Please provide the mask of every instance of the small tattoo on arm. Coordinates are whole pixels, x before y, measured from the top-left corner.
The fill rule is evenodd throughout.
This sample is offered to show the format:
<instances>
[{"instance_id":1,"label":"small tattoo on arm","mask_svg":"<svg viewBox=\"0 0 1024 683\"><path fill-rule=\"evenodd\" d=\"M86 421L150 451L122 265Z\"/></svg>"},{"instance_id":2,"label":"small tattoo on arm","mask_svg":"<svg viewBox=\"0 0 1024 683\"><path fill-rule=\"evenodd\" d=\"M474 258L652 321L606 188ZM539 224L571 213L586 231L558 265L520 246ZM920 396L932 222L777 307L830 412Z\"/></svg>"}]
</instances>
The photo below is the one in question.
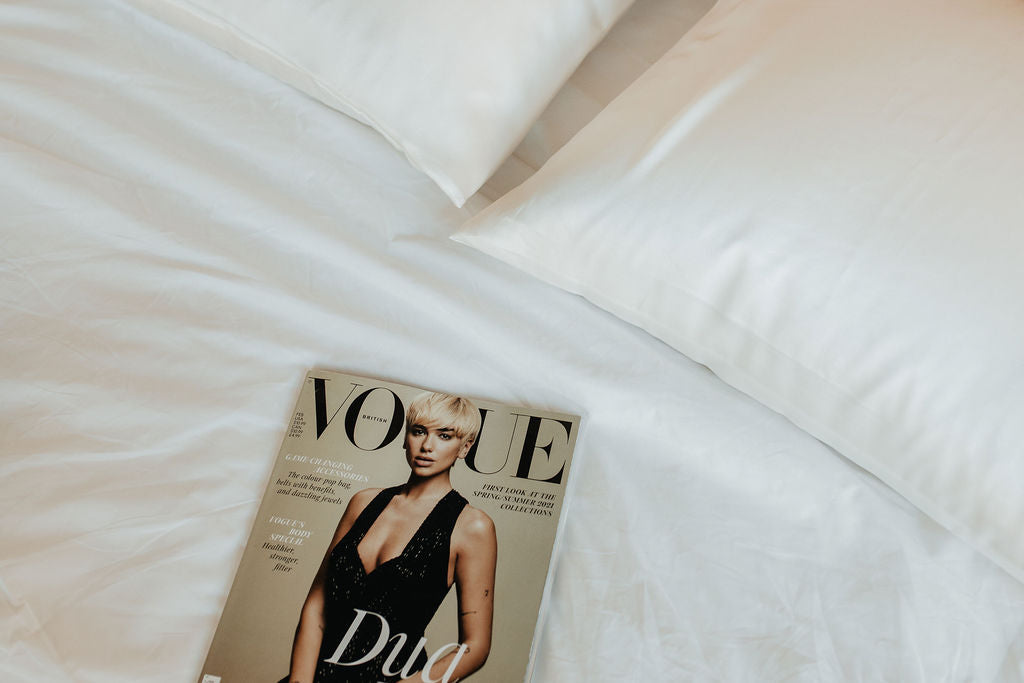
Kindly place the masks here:
<instances>
[{"instance_id":1,"label":"small tattoo on arm","mask_svg":"<svg viewBox=\"0 0 1024 683\"><path fill-rule=\"evenodd\" d=\"M485 589L484 594L485 597L489 596L490 591L489 589Z\"/></svg>"}]
</instances>

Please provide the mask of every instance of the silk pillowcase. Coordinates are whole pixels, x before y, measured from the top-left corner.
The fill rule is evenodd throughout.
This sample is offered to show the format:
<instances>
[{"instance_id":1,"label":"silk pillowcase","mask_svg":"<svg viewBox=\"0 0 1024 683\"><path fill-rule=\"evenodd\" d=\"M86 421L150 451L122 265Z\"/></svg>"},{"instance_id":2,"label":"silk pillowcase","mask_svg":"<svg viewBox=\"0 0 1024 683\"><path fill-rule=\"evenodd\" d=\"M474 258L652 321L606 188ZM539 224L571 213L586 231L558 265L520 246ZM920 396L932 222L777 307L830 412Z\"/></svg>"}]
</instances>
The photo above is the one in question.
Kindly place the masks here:
<instances>
[{"instance_id":1,"label":"silk pillowcase","mask_svg":"<svg viewBox=\"0 0 1024 683\"><path fill-rule=\"evenodd\" d=\"M552 97L633 0L516 0L512 2L481 2L474 0L155 0L129 0L151 14L206 39L210 43L378 130L418 168L428 174L459 207L480 187L520 141Z\"/></svg>"},{"instance_id":2,"label":"silk pillowcase","mask_svg":"<svg viewBox=\"0 0 1024 683\"><path fill-rule=\"evenodd\" d=\"M666 341L866 468L1024 581L1024 177L1024 88L1024 2L1013 0L721 0L710 14L528 181L473 219L455 238L589 299Z\"/></svg>"}]
</instances>

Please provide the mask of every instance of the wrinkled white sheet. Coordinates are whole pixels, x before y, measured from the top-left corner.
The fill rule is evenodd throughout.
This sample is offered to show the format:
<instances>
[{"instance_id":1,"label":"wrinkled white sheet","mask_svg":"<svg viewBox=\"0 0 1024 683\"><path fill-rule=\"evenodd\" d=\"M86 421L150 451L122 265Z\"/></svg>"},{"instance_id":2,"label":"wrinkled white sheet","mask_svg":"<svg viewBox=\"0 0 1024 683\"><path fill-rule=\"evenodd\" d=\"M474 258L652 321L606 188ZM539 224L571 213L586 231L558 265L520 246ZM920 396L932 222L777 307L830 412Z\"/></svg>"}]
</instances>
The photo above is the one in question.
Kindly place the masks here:
<instances>
[{"instance_id":1,"label":"wrinkled white sheet","mask_svg":"<svg viewBox=\"0 0 1024 683\"><path fill-rule=\"evenodd\" d=\"M0 553L0 681L193 681L197 676L303 373L312 366L336 368L491 398L581 412L586 417L547 623L539 643L539 681L953 681L1024 680L1024 588L860 469L667 347L593 307L445 239L469 213L458 209L373 132L207 47L112 1L13 0L0 4Z\"/></svg>"}]
</instances>

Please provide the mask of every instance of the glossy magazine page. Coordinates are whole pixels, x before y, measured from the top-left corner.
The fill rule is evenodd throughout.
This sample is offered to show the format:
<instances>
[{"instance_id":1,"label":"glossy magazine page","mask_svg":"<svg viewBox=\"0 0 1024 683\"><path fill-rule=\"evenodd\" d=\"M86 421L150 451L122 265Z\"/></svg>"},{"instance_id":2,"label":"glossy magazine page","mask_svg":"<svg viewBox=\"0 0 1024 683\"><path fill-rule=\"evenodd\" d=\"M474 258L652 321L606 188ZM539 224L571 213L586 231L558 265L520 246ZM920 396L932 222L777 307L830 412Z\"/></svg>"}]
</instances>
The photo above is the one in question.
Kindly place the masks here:
<instances>
[{"instance_id":1,"label":"glossy magazine page","mask_svg":"<svg viewBox=\"0 0 1024 683\"><path fill-rule=\"evenodd\" d=\"M327 371L311 371L305 379L199 681L203 683L411 681L435 682L465 680L518 683L528 678L531 651L579 424L577 417L459 397L388 382Z\"/></svg>"}]
</instances>

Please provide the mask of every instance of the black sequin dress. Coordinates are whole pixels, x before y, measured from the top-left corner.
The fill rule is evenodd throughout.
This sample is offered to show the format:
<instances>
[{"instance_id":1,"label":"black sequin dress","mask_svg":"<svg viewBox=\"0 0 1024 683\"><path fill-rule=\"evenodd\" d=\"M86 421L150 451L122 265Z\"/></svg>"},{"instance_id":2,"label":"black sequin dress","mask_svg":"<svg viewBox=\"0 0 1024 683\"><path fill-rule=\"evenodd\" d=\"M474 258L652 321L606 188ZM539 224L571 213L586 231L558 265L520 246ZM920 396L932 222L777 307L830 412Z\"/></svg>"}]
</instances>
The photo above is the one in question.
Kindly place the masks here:
<instances>
[{"instance_id":1,"label":"black sequin dress","mask_svg":"<svg viewBox=\"0 0 1024 683\"><path fill-rule=\"evenodd\" d=\"M401 670L416 647L425 629L449 590L448 573L451 535L457 518L467 503L466 499L454 490L448 492L432 509L401 554L367 573L358 554L357 546L389 502L403 487L399 486L381 491L360 514L351 528L330 553L325 580L325 627L314 682L319 683L373 683L398 680L400 676L386 676L381 672L396 643L395 634L406 633L404 646L391 665L391 670ZM324 662L333 656L356 616L355 608L382 615L387 622L391 639L378 655L364 664L349 666ZM380 620L367 614L346 649L336 661L343 662L357 661L374 647L381 632ZM427 661L427 654L421 650L413 671L419 670Z\"/></svg>"}]
</instances>

